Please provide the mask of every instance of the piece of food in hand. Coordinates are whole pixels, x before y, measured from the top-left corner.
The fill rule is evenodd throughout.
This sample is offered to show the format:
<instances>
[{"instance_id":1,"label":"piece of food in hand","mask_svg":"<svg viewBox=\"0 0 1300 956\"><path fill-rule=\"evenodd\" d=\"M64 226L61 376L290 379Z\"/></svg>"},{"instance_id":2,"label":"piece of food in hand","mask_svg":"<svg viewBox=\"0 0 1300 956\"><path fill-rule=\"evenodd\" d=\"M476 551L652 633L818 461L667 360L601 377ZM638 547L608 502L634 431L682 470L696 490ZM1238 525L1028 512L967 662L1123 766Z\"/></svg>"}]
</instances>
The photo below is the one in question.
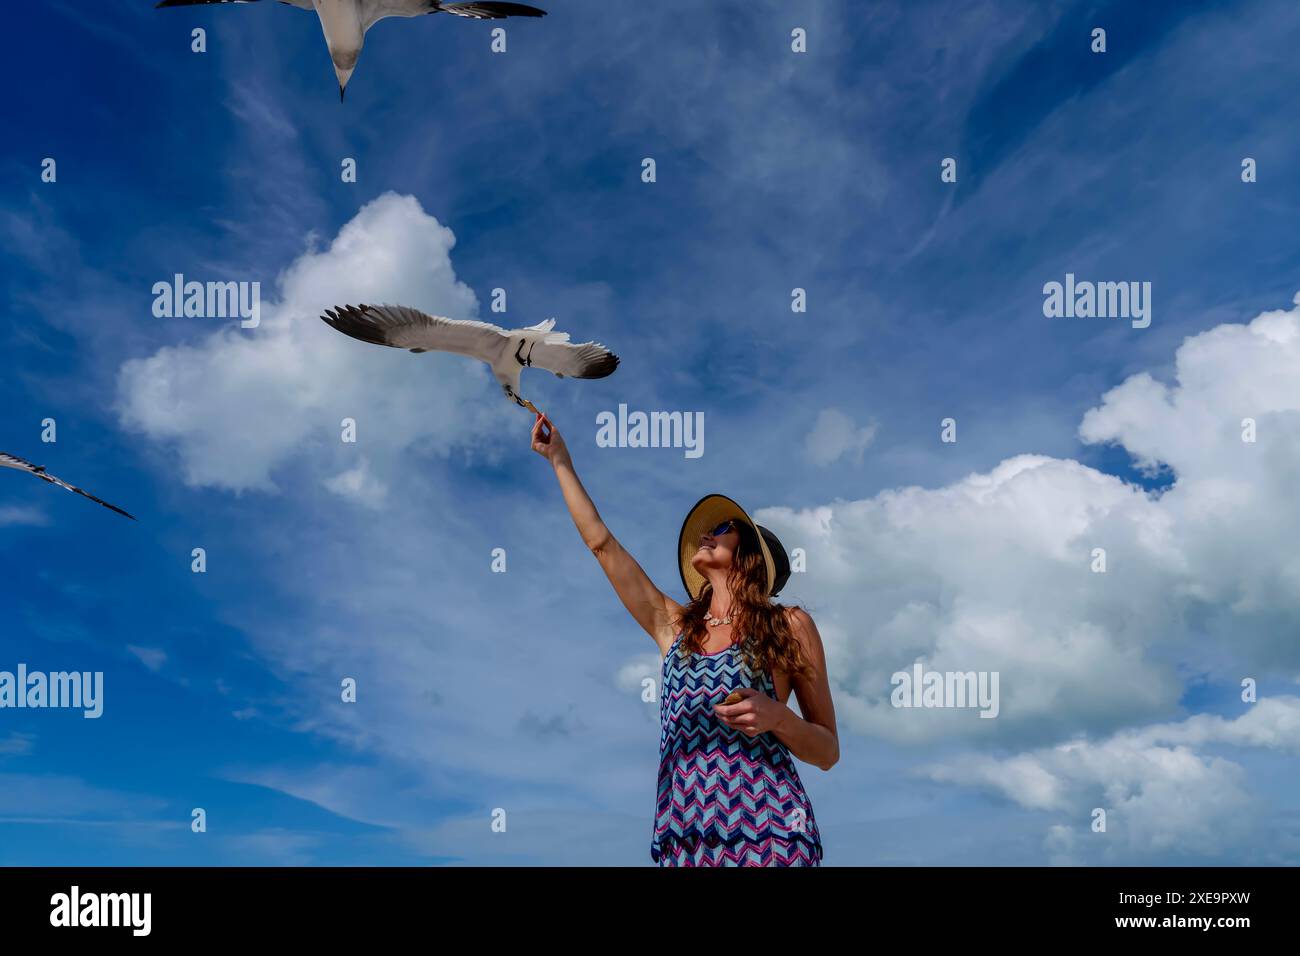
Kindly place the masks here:
<instances>
[{"instance_id":1,"label":"piece of food in hand","mask_svg":"<svg viewBox=\"0 0 1300 956\"><path fill-rule=\"evenodd\" d=\"M734 690L721 702L725 705L728 705L738 703L744 699L739 690Z\"/></svg>"}]
</instances>

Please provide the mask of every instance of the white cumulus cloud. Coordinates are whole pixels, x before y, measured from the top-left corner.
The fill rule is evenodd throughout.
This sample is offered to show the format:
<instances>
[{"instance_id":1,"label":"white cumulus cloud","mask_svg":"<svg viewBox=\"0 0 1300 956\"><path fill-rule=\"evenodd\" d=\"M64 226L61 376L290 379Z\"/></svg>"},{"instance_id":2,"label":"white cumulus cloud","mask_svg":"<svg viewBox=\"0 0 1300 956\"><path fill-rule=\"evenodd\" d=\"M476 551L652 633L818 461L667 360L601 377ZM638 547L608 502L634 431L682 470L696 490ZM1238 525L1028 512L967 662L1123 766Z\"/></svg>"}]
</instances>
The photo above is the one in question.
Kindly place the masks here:
<instances>
[{"instance_id":1,"label":"white cumulus cloud","mask_svg":"<svg viewBox=\"0 0 1300 956\"><path fill-rule=\"evenodd\" d=\"M359 463L360 450L381 461L415 443L441 453L486 441L509 411L485 366L457 356L430 353L419 356L354 340L331 329L318 318L324 308L347 303L401 303L455 319L476 317L476 297L454 274L449 255L456 239L412 197L386 193L363 207L326 249L307 251L280 274L274 299L263 303L261 325L247 330L228 322L196 343L162 348L150 356L125 362L119 373L118 410L122 424L176 450L186 484L236 490L274 490L274 470L308 451L328 449L338 469L335 491L375 489L360 478L372 466ZM339 441L344 418L356 420L357 443Z\"/></svg>"},{"instance_id":2,"label":"white cumulus cloud","mask_svg":"<svg viewBox=\"0 0 1300 956\"><path fill-rule=\"evenodd\" d=\"M1184 686L1180 664L1234 684L1246 666L1271 674L1293 674L1300 661L1293 624L1300 610L1300 498L1300 297L1294 309L1264 313L1249 323L1224 325L1187 339L1178 350L1171 383L1138 373L1110 391L1083 417L1080 434L1087 443L1118 442L1147 467L1172 468L1174 484L1158 494L1074 461L1024 453L940 488L904 487L866 498L802 509L760 508L757 518L807 554L808 577L794 582L826 640L838 711L849 728L869 735L914 742L942 740L1047 742L1081 729L1101 733L1176 715ZM983 721L971 710L895 709L889 704L890 675L917 662L932 670L1000 672L1001 716ZM1243 419L1253 419L1255 442L1243 441ZM1093 571L1104 550L1105 573Z\"/></svg>"},{"instance_id":3,"label":"white cumulus cloud","mask_svg":"<svg viewBox=\"0 0 1300 956\"><path fill-rule=\"evenodd\" d=\"M1253 824L1247 772L1240 764L1222 757L1198 754L1194 748L1215 744L1266 748L1293 754L1300 753L1300 698L1289 696L1262 700L1236 719L1204 714L1181 721L1121 732L1097 742L1080 739L1003 759L971 753L920 771L930 779L978 787L998 794L1029 810L1051 811L1055 821L1047 828L1045 844L1055 863L1119 863L1160 854L1213 857L1248 845ZM1095 809L1105 811L1106 831L1092 829Z\"/></svg>"}]
</instances>

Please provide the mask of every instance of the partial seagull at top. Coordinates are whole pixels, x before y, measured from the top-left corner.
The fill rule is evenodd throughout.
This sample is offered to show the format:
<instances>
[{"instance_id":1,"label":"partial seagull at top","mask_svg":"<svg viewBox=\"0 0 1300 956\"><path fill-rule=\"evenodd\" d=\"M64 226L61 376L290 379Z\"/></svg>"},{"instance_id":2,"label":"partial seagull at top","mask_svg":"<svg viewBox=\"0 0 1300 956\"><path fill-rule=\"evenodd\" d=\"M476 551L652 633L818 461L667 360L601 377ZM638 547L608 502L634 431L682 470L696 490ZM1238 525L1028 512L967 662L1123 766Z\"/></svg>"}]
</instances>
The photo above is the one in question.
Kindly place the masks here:
<instances>
[{"instance_id":1,"label":"partial seagull at top","mask_svg":"<svg viewBox=\"0 0 1300 956\"><path fill-rule=\"evenodd\" d=\"M340 332L365 342L422 353L428 351L451 352L479 359L490 366L506 397L523 407L542 415L533 403L519 394L520 373L526 367L543 368L562 378L600 379L614 373L620 358L598 343L570 344L568 333L554 332L555 318L521 329L508 330L489 323L432 316L412 308L387 305L362 305L355 307L348 305L326 310L321 319Z\"/></svg>"},{"instance_id":2,"label":"partial seagull at top","mask_svg":"<svg viewBox=\"0 0 1300 956\"><path fill-rule=\"evenodd\" d=\"M470 19L489 20L513 17L544 17L547 11L521 3L507 2L440 2L436 0L280 0L280 2L317 13L338 80L341 101L362 49L365 34L376 21L389 17L411 17L429 14L446 13ZM258 2L258 0L160 0L155 8L214 4Z\"/></svg>"},{"instance_id":3,"label":"partial seagull at top","mask_svg":"<svg viewBox=\"0 0 1300 956\"><path fill-rule=\"evenodd\" d=\"M43 480L88 498L115 512L134 520L137 520L126 511L111 504L46 472L44 466L37 466L26 460L16 456L0 452L0 467L7 467L28 472Z\"/></svg>"}]
</instances>

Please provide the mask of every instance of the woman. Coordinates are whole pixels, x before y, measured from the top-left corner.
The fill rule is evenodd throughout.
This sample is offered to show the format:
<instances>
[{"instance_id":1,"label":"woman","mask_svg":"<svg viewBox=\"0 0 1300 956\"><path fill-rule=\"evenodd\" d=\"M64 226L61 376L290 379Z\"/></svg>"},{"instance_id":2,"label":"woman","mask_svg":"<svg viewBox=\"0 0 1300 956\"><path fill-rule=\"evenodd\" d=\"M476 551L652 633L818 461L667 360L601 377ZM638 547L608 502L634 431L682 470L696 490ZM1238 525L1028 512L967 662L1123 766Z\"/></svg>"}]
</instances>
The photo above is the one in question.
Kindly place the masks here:
<instances>
[{"instance_id":1,"label":"woman","mask_svg":"<svg viewBox=\"0 0 1300 956\"><path fill-rule=\"evenodd\" d=\"M532 430L532 448L551 462L571 515L585 544L593 551L628 612L659 646L662 663L660 766L651 858L661 866L818 866L822 857L820 834L791 754L826 771L839 760L838 740L822 642L812 619L802 609L769 602L789 577L788 557L773 533L755 524L737 503L721 495L707 495L689 512L679 537L679 566L690 601L685 607L660 591L608 530L578 478L564 439L540 413ZM801 718L786 705L792 691L799 702Z\"/></svg>"}]
</instances>

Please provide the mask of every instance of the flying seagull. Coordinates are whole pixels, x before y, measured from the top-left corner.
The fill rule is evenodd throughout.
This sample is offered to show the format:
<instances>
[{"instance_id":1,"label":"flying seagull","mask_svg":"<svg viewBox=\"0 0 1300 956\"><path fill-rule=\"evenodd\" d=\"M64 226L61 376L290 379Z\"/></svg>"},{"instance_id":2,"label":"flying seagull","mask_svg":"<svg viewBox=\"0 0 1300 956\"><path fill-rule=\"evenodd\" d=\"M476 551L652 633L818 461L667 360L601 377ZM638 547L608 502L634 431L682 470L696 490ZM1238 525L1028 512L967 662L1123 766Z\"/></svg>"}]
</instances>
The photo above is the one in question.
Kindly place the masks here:
<instances>
[{"instance_id":1,"label":"flying seagull","mask_svg":"<svg viewBox=\"0 0 1300 956\"><path fill-rule=\"evenodd\" d=\"M338 80L341 101L362 49L365 34L376 21L388 17L411 17L428 14L445 13L471 19L487 20L514 17L542 17L547 13L538 8L515 2L440 2L436 0L280 0L280 2L317 13ZM258 2L258 0L160 0L155 8L228 3Z\"/></svg>"},{"instance_id":2,"label":"flying seagull","mask_svg":"<svg viewBox=\"0 0 1300 956\"><path fill-rule=\"evenodd\" d=\"M524 367L538 367L552 372L558 377L593 379L607 377L617 368L620 358L596 342L571 344L568 333L551 331L557 321L553 318L522 329L507 330L489 323L432 316L408 307L363 305L355 307L348 305L325 311L320 318L338 331L366 342L409 350L416 353L431 351L451 352L479 359L490 365L507 398L538 414L542 414L530 401L519 395L520 372Z\"/></svg>"},{"instance_id":3,"label":"flying seagull","mask_svg":"<svg viewBox=\"0 0 1300 956\"><path fill-rule=\"evenodd\" d=\"M137 520L126 511L111 504L46 472L44 466L37 466L19 457L5 453L0 452L0 467L8 467L28 472L43 480L88 498L112 510L133 520Z\"/></svg>"}]
</instances>

